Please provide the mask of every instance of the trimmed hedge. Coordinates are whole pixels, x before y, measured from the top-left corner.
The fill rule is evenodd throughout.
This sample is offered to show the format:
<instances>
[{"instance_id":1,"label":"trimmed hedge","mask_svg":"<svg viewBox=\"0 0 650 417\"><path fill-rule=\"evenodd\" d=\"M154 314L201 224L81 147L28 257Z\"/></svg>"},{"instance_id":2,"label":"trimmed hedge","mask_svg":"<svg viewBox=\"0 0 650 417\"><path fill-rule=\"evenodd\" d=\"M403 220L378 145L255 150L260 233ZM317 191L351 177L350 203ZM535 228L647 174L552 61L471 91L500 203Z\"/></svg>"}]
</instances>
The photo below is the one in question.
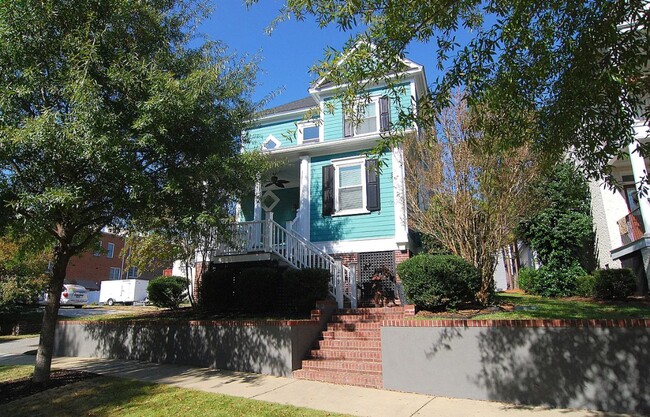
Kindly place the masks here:
<instances>
[{"instance_id":1,"label":"trimmed hedge","mask_svg":"<svg viewBox=\"0 0 650 417\"><path fill-rule=\"evenodd\" d=\"M204 311L213 312L231 312L256 314L274 312L301 315L307 315L315 306L316 301L326 299L329 294L330 271L319 269L285 270L275 267L259 267L231 266L224 268L207 272L203 275L199 288L199 305Z\"/></svg>"},{"instance_id":2,"label":"trimmed hedge","mask_svg":"<svg viewBox=\"0 0 650 417\"><path fill-rule=\"evenodd\" d=\"M475 267L459 257L450 255L435 255L421 254L400 263L397 268L400 277L408 300L419 308L430 309L440 307L455 307L462 303L476 301L476 294L480 289L481 281L479 273Z\"/></svg>"},{"instance_id":3,"label":"trimmed hedge","mask_svg":"<svg viewBox=\"0 0 650 417\"><path fill-rule=\"evenodd\" d=\"M186 299L187 282L186 278L175 276L160 276L150 281L147 288L149 301L156 306L164 308L177 309L181 302Z\"/></svg>"},{"instance_id":4,"label":"trimmed hedge","mask_svg":"<svg viewBox=\"0 0 650 417\"><path fill-rule=\"evenodd\" d=\"M595 281L594 286L594 296L599 299L608 300L624 300L629 296L634 294L636 290L636 281L634 273L628 268L620 269L601 269L594 272Z\"/></svg>"},{"instance_id":5,"label":"trimmed hedge","mask_svg":"<svg viewBox=\"0 0 650 417\"><path fill-rule=\"evenodd\" d=\"M285 307L289 312L298 313L307 313L315 307L316 301L323 300L327 298L329 294L329 284L331 277L330 271L322 269L317 269L309 268L307 269L297 270L289 269L283 274L282 281L282 290L284 298Z\"/></svg>"},{"instance_id":6,"label":"trimmed hedge","mask_svg":"<svg viewBox=\"0 0 650 417\"><path fill-rule=\"evenodd\" d=\"M272 311L277 303L278 288L280 275L278 270L274 268L257 267L242 270L240 274L234 279L234 299L231 307L238 311L253 313L264 313Z\"/></svg>"}]
</instances>

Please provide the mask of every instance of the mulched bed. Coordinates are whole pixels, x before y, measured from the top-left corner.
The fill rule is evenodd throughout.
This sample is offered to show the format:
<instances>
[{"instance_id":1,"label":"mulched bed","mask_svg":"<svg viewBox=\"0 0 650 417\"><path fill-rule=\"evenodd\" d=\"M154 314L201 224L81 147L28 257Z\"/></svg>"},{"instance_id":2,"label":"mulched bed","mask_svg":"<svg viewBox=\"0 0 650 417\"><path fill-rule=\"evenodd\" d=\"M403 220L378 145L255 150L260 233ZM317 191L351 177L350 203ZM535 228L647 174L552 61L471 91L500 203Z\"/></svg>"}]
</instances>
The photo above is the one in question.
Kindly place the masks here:
<instances>
[{"instance_id":1,"label":"mulched bed","mask_svg":"<svg viewBox=\"0 0 650 417\"><path fill-rule=\"evenodd\" d=\"M98 377L100 375L94 373L70 370L53 370L50 375L50 381L45 385L32 383L29 377L9 381L0 383L0 404L3 404L32 395L49 389L63 386L87 379Z\"/></svg>"}]
</instances>

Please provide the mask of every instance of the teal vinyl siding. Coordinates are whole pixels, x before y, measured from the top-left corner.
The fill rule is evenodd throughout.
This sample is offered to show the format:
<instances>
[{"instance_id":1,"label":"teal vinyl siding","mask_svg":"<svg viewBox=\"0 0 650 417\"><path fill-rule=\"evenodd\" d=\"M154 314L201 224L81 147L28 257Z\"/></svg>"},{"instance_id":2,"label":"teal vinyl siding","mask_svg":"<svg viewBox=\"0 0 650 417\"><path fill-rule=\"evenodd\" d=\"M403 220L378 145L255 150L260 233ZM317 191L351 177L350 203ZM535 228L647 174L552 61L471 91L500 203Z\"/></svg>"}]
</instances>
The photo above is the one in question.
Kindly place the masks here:
<instances>
[{"instance_id":1,"label":"teal vinyl siding","mask_svg":"<svg viewBox=\"0 0 650 417\"><path fill-rule=\"evenodd\" d=\"M376 212L346 216L322 216L322 167L331 164L332 159L365 155L366 151L317 157L311 159L310 216L310 240L314 242L378 238L390 238L395 236L395 223L394 200L392 177L392 160L389 153L384 155L385 166L383 166L380 178L381 210Z\"/></svg>"},{"instance_id":2,"label":"teal vinyl siding","mask_svg":"<svg viewBox=\"0 0 650 417\"><path fill-rule=\"evenodd\" d=\"M343 115L342 106L340 100L333 98L325 99L324 114L324 141L332 141L345 139L343 129ZM399 102L391 96L390 105L391 121L395 122L398 118L400 108L405 109L411 109L411 96L415 94L411 90L411 84L405 83L400 86L404 87L399 96ZM389 92L386 88L377 88L370 91L371 95L383 96ZM333 106L333 113L327 110L332 108ZM327 103L332 103L329 107Z\"/></svg>"},{"instance_id":3,"label":"teal vinyl siding","mask_svg":"<svg viewBox=\"0 0 650 417\"><path fill-rule=\"evenodd\" d=\"M284 227L287 221L293 220L295 217L297 208L300 200L299 195L299 190L298 186L293 188L277 189L271 191L279 198L278 204L272 209L273 213L274 221ZM262 212L262 219L266 219L266 213Z\"/></svg>"},{"instance_id":4,"label":"teal vinyl siding","mask_svg":"<svg viewBox=\"0 0 650 417\"><path fill-rule=\"evenodd\" d=\"M298 186L293 188L280 189L272 190L279 199L278 204L273 208L274 220L282 226L284 227L286 222L294 219L300 199ZM254 195L248 195L241 198L241 204L240 202L242 216L241 221L254 221ZM262 212L262 221L266 218L264 210Z\"/></svg>"},{"instance_id":5,"label":"teal vinyl siding","mask_svg":"<svg viewBox=\"0 0 650 417\"><path fill-rule=\"evenodd\" d=\"M241 221L254 221L254 195L248 195L243 197L242 198L240 203L241 211L241 217L242 215Z\"/></svg>"},{"instance_id":6,"label":"teal vinyl siding","mask_svg":"<svg viewBox=\"0 0 650 417\"><path fill-rule=\"evenodd\" d=\"M302 120L301 118L297 118L293 120L286 121L259 126L249 130L247 134L249 142L245 145L245 149L250 150L255 150L260 149L262 145L266 140L269 135L273 135L277 140L281 142L281 148L291 146L297 146L297 140L295 139L296 123ZM290 136L291 140L287 137Z\"/></svg>"}]
</instances>

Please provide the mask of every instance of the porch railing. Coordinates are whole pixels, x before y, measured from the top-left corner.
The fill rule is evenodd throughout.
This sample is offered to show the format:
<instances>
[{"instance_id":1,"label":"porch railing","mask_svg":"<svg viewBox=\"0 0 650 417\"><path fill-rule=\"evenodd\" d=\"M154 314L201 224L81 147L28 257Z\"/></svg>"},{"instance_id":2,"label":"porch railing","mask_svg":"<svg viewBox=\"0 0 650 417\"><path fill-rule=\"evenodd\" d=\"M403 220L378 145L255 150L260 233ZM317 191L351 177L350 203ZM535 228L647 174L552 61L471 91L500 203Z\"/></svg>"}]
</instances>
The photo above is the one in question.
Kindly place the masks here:
<instances>
[{"instance_id":1,"label":"porch railing","mask_svg":"<svg viewBox=\"0 0 650 417\"><path fill-rule=\"evenodd\" d=\"M639 208L637 209L617 221L617 222L623 245L631 243L642 238L645 232Z\"/></svg>"},{"instance_id":2,"label":"porch railing","mask_svg":"<svg viewBox=\"0 0 650 417\"><path fill-rule=\"evenodd\" d=\"M356 279L350 268L342 265L341 261L334 258L295 232L286 229L274 221L271 214L268 219L261 221L240 222L231 225L230 239L218 244L212 252L216 255L232 255L265 252L274 253L296 269L313 268L327 269L331 273L330 291L341 309L346 298L349 302L352 308L356 308L357 302Z\"/></svg>"}]
</instances>

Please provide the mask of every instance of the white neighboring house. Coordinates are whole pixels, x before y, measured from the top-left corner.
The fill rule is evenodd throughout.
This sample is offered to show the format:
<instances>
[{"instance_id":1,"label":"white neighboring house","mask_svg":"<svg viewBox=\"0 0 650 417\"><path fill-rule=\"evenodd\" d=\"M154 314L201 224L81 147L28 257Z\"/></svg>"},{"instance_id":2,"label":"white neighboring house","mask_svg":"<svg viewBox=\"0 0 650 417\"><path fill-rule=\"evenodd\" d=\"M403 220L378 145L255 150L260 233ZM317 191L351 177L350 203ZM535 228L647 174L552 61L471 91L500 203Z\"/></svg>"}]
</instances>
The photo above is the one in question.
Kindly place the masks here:
<instances>
[{"instance_id":1,"label":"white neighboring house","mask_svg":"<svg viewBox=\"0 0 650 417\"><path fill-rule=\"evenodd\" d=\"M628 146L627 153L628 158L610 161L614 168L612 174L623 186L620 190L613 190L601 183L591 182L590 189L592 200L591 205L596 235L596 249L600 267L611 268L627 267L634 271L638 279L639 290L646 293L648 289L648 276L650 276L650 202L647 192L639 194L640 187L647 186L644 181L648 172L648 161L636 151L637 147L648 142L648 126L640 121L634 126L636 140Z\"/></svg>"}]
</instances>

